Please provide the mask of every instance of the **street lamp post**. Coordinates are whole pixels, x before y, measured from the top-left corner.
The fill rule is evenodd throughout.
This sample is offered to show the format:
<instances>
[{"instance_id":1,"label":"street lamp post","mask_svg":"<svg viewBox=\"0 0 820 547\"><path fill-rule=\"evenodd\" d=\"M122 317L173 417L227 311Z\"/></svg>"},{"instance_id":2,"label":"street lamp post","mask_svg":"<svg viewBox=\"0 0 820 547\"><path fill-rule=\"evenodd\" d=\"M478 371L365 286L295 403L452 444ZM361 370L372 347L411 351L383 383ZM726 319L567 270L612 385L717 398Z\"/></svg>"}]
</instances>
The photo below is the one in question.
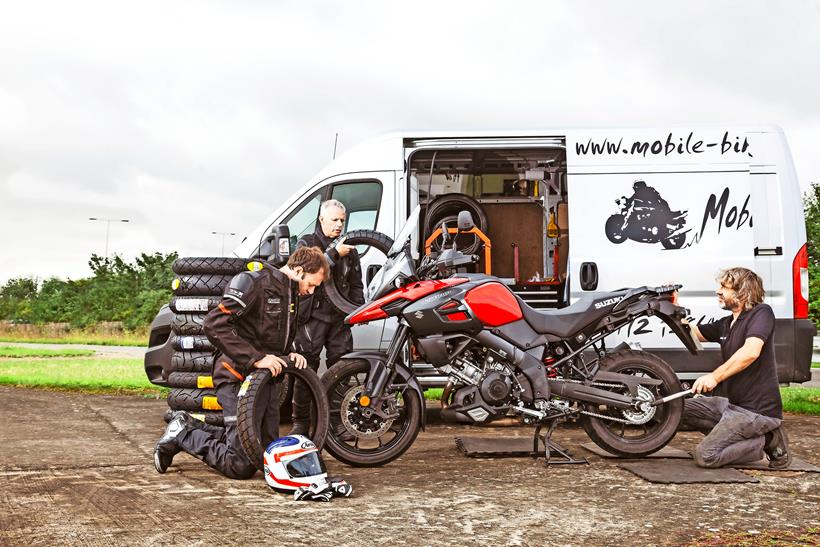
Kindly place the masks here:
<instances>
[{"instance_id":1,"label":"street lamp post","mask_svg":"<svg viewBox=\"0 0 820 547\"><path fill-rule=\"evenodd\" d=\"M211 233L214 235L222 235L221 256L224 256L225 252L224 250L225 238L227 236L235 236L236 234L232 232L228 232L212 231Z\"/></svg>"},{"instance_id":2,"label":"street lamp post","mask_svg":"<svg viewBox=\"0 0 820 547\"><path fill-rule=\"evenodd\" d=\"M106 229L105 252L105 257L108 258L109 235L111 222L118 222L127 223L131 221L128 219L117 219L105 218L89 217L89 221L100 221L106 223Z\"/></svg>"}]
</instances>

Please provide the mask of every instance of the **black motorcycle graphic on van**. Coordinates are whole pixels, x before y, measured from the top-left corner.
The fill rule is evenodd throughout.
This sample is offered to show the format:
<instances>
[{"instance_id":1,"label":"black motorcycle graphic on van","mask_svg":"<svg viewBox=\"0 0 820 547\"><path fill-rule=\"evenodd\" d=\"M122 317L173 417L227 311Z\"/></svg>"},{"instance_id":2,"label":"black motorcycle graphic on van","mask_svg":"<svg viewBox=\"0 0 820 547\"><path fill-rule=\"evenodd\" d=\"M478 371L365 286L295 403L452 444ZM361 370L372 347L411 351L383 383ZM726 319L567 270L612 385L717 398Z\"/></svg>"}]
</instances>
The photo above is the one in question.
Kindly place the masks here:
<instances>
[{"instance_id":1,"label":"black motorcycle graphic on van","mask_svg":"<svg viewBox=\"0 0 820 547\"><path fill-rule=\"evenodd\" d=\"M638 180L633 185L633 195L628 198L624 196L614 201L620 208L620 212L609 217L605 225L606 236L612 242L618 244L628 239L644 243L661 243L665 249L678 249L682 247L690 230L685 229L687 211L672 211L667 203L653 187L647 185L644 181Z\"/></svg>"}]
</instances>

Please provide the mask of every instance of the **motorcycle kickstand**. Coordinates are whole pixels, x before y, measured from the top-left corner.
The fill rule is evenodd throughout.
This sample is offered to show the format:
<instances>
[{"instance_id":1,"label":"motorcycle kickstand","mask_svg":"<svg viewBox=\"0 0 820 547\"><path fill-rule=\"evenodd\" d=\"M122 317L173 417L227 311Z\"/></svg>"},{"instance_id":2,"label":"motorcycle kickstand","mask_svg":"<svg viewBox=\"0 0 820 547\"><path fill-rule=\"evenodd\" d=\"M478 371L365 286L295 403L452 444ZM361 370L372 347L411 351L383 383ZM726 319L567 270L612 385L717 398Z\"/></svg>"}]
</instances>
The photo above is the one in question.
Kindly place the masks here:
<instances>
[{"instance_id":1,"label":"motorcycle kickstand","mask_svg":"<svg viewBox=\"0 0 820 547\"><path fill-rule=\"evenodd\" d=\"M557 420L550 420L547 432L543 437L545 460L545 466L549 466L551 463L560 464L588 464L587 458L576 459L571 455L568 449L557 442L550 439L557 425ZM539 442L541 439L541 431L545 424L541 423L536 429L533 441L533 454L539 453ZM560 459L552 461L551 455L553 451L560 455Z\"/></svg>"}]
</instances>

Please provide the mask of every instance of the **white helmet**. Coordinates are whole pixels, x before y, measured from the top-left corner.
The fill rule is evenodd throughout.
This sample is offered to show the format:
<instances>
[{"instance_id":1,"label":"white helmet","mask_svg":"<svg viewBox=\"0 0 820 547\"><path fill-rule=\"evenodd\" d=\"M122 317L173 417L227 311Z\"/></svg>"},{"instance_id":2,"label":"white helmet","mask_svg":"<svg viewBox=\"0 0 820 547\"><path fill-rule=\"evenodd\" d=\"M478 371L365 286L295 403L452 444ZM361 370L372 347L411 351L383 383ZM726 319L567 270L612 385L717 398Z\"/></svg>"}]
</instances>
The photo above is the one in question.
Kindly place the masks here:
<instances>
[{"instance_id":1,"label":"white helmet","mask_svg":"<svg viewBox=\"0 0 820 547\"><path fill-rule=\"evenodd\" d=\"M286 493L293 492L303 487L309 487L313 484L323 484L327 482L327 475L326 468L320 457L318 450L311 440L301 435L289 435L275 440L268 445L264 455L264 470L266 483L277 492Z\"/></svg>"}]
</instances>

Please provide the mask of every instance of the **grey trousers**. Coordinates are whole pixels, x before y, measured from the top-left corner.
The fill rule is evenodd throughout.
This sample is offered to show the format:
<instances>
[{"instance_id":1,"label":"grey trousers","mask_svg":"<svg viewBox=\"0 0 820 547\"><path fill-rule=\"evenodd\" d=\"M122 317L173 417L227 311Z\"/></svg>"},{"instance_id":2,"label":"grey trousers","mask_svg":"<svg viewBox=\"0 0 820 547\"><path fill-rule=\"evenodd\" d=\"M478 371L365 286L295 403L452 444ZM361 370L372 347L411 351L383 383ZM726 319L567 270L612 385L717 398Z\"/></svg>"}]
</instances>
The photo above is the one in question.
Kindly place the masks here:
<instances>
[{"instance_id":1,"label":"grey trousers","mask_svg":"<svg viewBox=\"0 0 820 547\"><path fill-rule=\"evenodd\" d=\"M699 397L684 400L683 425L699 430L707 436L697 447L695 453L695 462L699 467L715 468L736 463L747 463L761 460L764 456L765 433L780 427L782 420L761 415L732 404L724 397Z\"/></svg>"},{"instance_id":2,"label":"grey trousers","mask_svg":"<svg viewBox=\"0 0 820 547\"><path fill-rule=\"evenodd\" d=\"M217 398L223 409L225 427L207 425L199 429L189 429L180 435L178 443L184 451L201 460L228 478L237 479L246 479L253 476L257 468L246 455L238 436L236 419L238 393L241 382L221 384L217 389ZM269 392L269 399L265 415L260 417L263 447L278 437L279 412L278 389L271 388Z\"/></svg>"}]
</instances>

